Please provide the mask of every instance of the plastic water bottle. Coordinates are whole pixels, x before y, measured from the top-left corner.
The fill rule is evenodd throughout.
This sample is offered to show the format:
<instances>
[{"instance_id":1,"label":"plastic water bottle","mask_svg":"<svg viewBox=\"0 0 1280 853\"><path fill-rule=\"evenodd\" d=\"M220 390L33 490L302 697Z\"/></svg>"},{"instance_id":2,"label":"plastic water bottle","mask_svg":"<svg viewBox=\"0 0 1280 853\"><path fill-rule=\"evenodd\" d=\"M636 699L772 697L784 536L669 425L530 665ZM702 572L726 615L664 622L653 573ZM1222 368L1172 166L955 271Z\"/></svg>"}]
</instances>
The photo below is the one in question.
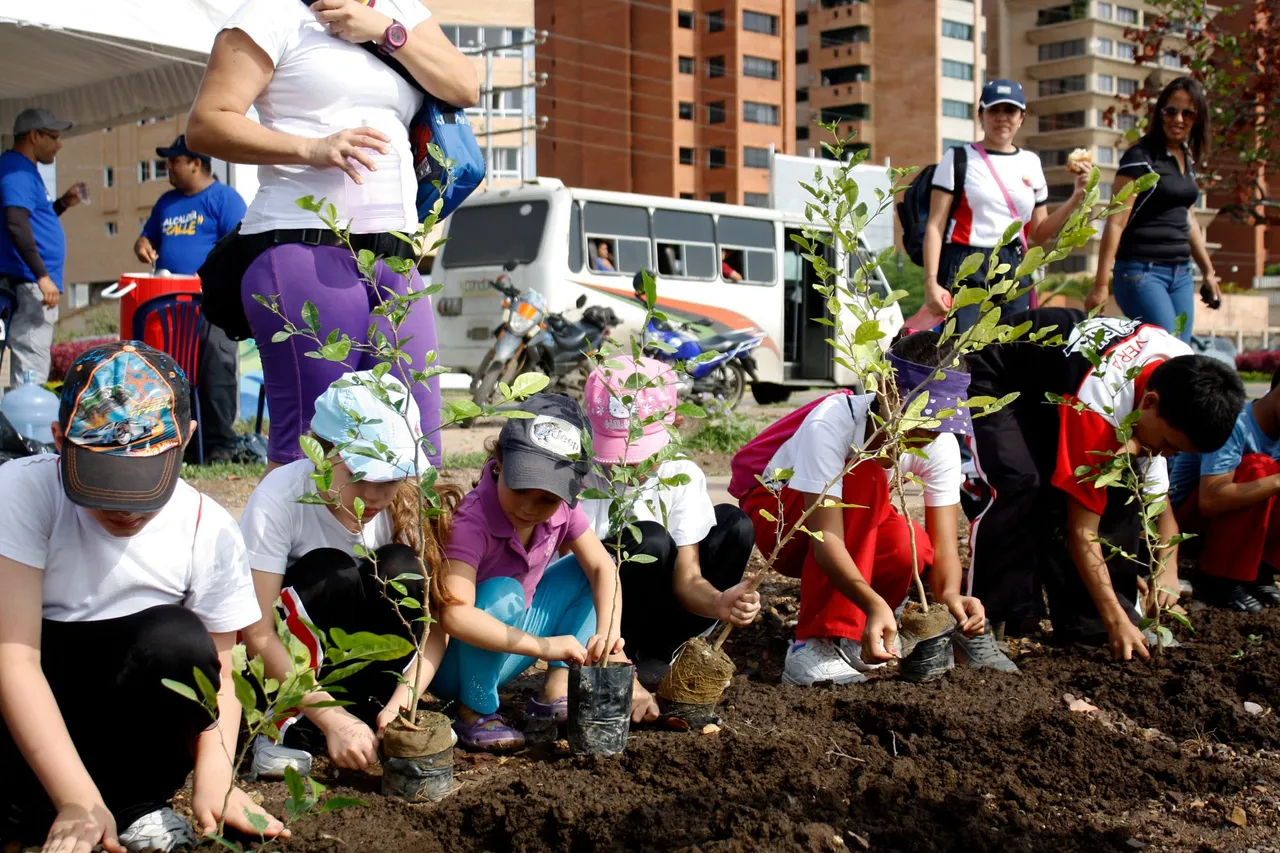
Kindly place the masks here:
<instances>
[{"instance_id":1,"label":"plastic water bottle","mask_svg":"<svg viewBox=\"0 0 1280 853\"><path fill-rule=\"evenodd\" d=\"M340 217L349 219L354 233L368 233L401 229L405 218L404 177L401 172L401 158L393 143L389 143L386 154L365 151L377 167L375 172L356 162L355 167L363 182L357 185L349 176L345 176L345 192L346 208L339 211ZM371 126L366 120L361 125Z\"/></svg>"},{"instance_id":2,"label":"plastic water bottle","mask_svg":"<svg viewBox=\"0 0 1280 853\"><path fill-rule=\"evenodd\" d=\"M36 383L34 371L28 370L24 376L24 383L4 394L0 401L0 410L18 432L25 438L46 444L53 443L51 424L58 419L60 404L59 398Z\"/></svg>"}]
</instances>

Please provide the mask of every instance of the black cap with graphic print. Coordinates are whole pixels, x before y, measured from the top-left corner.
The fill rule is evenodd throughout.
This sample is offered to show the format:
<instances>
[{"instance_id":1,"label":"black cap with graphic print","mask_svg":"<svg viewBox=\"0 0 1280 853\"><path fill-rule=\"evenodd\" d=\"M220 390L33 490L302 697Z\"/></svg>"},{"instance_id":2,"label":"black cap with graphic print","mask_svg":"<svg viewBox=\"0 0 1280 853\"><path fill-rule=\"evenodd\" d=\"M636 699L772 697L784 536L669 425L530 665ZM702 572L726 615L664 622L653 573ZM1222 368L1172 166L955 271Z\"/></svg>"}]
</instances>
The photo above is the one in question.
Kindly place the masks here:
<instances>
[{"instance_id":1,"label":"black cap with graphic print","mask_svg":"<svg viewBox=\"0 0 1280 853\"><path fill-rule=\"evenodd\" d=\"M533 417L508 418L497 440L502 452L503 480L510 489L540 489L556 495L572 507L576 505L583 481L590 469L589 452L583 445L582 434L591 435L590 424L581 406L571 398L560 394L541 393L531 396L518 407Z\"/></svg>"}]
</instances>

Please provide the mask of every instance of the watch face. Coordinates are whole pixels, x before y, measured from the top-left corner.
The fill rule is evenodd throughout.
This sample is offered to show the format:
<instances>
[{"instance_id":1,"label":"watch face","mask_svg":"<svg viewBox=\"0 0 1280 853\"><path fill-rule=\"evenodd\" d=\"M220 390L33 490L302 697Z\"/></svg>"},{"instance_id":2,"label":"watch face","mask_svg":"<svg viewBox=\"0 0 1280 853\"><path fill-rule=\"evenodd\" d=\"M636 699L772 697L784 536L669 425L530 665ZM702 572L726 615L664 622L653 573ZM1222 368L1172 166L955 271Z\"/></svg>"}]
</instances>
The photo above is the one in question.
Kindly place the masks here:
<instances>
[{"instance_id":1,"label":"watch face","mask_svg":"<svg viewBox=\"0 0 1280 853\"><path fill-rule=\"evenodd\" d=\"M387 40L393 47L398 48L402 46L407 40L407 30L403 25L397 22L392 25L388 30L387 35Z\"/></svg>"}]
</instances>

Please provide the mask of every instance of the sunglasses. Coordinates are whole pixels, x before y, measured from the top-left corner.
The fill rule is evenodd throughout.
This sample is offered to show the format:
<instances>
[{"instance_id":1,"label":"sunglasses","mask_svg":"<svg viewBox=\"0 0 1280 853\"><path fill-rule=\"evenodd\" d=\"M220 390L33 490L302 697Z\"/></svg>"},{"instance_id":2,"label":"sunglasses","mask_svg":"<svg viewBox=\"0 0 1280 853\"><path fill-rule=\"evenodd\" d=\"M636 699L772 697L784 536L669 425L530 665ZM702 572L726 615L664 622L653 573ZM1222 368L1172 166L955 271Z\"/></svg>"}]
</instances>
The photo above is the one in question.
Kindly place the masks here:
<instances>
[{"instance_id":1,"label":"sunglasses","mask_svg":"<svg viewBox=\"0 0 1280 853\"><path fill-rule=\"evenodd\" d=\"M1192 122L1197 118L1197 112L1192 109L1182 109L1172 106L1167 106L1160 111L1165 118L1174 119L1180 115L1185 121Z\"/></svg>"},{"instance_id":2,"label":"sunglasses","mask_svg":"<svg viewBox=\"0 0 1280 853\"><path fill-rule=\"evenodd\" d=\"M37 132L51 139L56 140L60 139L60 132L56 132L47 130L41 130Z\"/></svg>"}]
</instances>

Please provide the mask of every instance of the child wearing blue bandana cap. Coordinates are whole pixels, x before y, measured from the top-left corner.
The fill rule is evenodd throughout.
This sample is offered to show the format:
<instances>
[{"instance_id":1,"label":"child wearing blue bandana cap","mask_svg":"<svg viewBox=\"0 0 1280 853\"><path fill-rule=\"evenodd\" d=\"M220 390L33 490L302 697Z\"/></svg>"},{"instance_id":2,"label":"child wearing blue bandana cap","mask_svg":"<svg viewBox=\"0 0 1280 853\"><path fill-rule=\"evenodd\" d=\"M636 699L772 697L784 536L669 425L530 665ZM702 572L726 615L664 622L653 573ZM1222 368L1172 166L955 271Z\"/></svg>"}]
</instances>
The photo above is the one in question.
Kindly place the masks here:
<instances>
[{"instance_id":1,"label":"child wearing blue bandana cap","mask_svg":"<svg viewBox=\"0 0 1280 853\"><path fill-rule=\"evenodd\" d=\"M924 455L907 454L864 461L839 479L853 449L876 452L882 444L873 415L893 405L884 395L836 393L777 422L743 448L733 462L734 478L729 487L754 523L758 548L767 556L775 550L780 527L769 516L782 518L782 534L825 492L838 506L817 508L804 525L821 536L794 535L773 566L777 571L801 579L801 605L795 640L788 652L782 681L793 684L864 682L867 672L893 658L897 631L894 610L907 596L912 577L910 525L914 525L919 568L926 572L934 595L956 618L967 645L957 641L973 665L1007 670L1016 669L985 632L985 615L980 601L960 593L961 569L957 544L958 505L962 475L957 435L970 435L972 427L967 411L955 405L967 396L968 377L963 368L938 370L954 358L950 347L939 348L936 332L922 332L900 339L889 351L898 390L908 404L926 390L930 395L922 413L930 427L909 430L907 440ZM891 505L893 465L924 484L925 528L906 518ZM763 475L767 486L755 481L755 474ZM790 471L785 481L776 474Z\"/></svg>"}]
</instances>

